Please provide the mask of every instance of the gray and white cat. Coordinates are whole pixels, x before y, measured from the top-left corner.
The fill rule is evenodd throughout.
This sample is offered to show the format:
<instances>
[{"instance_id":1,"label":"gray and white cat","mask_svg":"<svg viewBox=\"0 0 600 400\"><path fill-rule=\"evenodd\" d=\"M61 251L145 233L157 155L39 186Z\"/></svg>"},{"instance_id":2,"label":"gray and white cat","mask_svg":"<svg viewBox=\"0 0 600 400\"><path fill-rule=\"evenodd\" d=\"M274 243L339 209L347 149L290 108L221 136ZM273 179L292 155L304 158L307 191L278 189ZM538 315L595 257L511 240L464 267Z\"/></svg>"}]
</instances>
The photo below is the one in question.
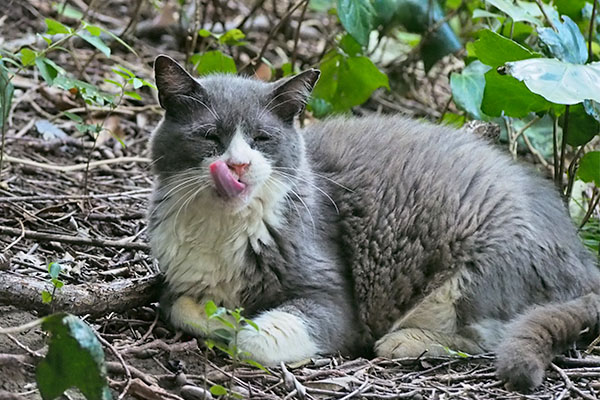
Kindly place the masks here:
<instances>
[{"instance_id":1,"label":"gray and white cat","mask_svg":"<svg viewBox=\"0 0 600 400\"><path fill-rule=\"evenodd\" d=\"M271 84L229 75L194 79L173 60L161 55L155 61L156 82L165 116L150 140L156 180L149 220L152 248L167 279L161 304L173 326L199 336L205 323L204 305L209 299L229 308L241 306L260 328L241 331L238 345L261 363L269 365L300 360L320 354L376 355L394 358L447 354L447 348L474 354L497 350L498 375L516 389L529 390L539 385L555 352L561 351L586 328L596 335L600 318L600 275L594 259L582 246L555 187L473 134L396 117L336 118L313 124L299 132L294 127L294 117L301 111L320 73L314 69Z\"/></svg>"}]
</instances>

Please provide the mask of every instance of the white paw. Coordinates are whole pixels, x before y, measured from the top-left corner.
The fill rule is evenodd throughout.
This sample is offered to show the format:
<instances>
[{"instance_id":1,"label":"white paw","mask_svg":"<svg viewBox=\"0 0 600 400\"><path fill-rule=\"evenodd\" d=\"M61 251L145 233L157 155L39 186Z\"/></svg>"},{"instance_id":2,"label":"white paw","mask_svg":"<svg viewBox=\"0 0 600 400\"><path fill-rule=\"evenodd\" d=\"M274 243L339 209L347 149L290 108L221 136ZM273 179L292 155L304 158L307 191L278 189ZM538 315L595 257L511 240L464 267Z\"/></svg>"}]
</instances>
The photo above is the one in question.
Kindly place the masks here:
<instances>
[{"instance_id":1,"label":"white paw","mask_svg":"<svg viewBox=\"0 0 600 400\"><path fill-rule=\"evenodd\" d=\"M277 366L281 362L293 362L316 356L319 352L319 348L310 336L304 320L290 313L275 310L264 313L252 320L260 327L258 332L249 326L238 334L238 345L241 350L249 353L251 358L265 366Z\"/></svg>"}]
</instances>

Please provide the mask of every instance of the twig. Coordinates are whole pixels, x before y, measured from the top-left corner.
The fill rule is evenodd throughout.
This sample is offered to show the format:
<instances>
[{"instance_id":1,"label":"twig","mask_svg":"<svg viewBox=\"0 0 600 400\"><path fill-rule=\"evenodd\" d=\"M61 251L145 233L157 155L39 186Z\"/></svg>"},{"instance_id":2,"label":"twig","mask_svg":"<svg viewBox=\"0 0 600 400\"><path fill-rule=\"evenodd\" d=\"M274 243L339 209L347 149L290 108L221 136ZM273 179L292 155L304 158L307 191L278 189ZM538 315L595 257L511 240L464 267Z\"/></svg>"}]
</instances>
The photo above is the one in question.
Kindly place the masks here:
<instances>
[{"instance_id":1,"label":"twig","mask_svg":"<svg viewBox=\"0 0 600 400\"><path fill-rule=\"evenodd\" d=\"M598 400L593 397L582 391L574 385L566 373L559 367L556 364L552 363L551 366L559 375L561 378L565 383L567 389L570 390L574 391L580 396L585 399L592 400Z\"/></svg>"},{"instance_id":2,"label":"twig","mask_svg":"<svg viewBox=\"0 0 600 400\"><path fill-rule=\"evenodd\" d=\"M243 27L246 23L255 13L260 7L264 4L265 0L257 0L250 11L249 12L236 27L238 29L242 29Z\"/></svg>"},{"instance_id":3,"label":"twig","mask_svg":"<svg viewBox=\"0 0 600 400\"><path fill-rule=\"evenodd\" d=\"M26 238L44 241L54 241L79 245L98 247L113 247L127 249L141 250L148 251L150 248L148 244L140 242L133 242L109 240L97 238L85 238L68 235L54 234L27 230L23 231L20 229L0 226L0 233L7 234L13 236L20 236L22 233Z\"/></svg>"},{"instance_id":4,"label":"twig","mask_svg":"<svg viewBox=\"0 0 600 400\"><path fill-rule=\"evenodd\" d=\"M5 160L9 162L21 164L52 171L69 172L82 170L86 170L88 164L79 164L64 166L46 163L42 163L30 160L5 155ZM151 163L150 159L143 157L134 157L121 157L90 162L89 165L89 169L91 169L104 165L133 162L140 163Z\"/></svg>"},{"instance_id":5,"label":"twig","mask_svg":"<svg viewBox=\"0 0 600 400\"><path fill-rule=\"evenodd\" d=\"M565 163L565 157L567 142L568 130L569 114L570 106L566 104L565 108L563 128L562 136L562 140L560 152L560 159L558 179L557 185L562 195L563 192L563 175Z\"/></svg>"},{"instance_id":6,"label":"twig","mask_svg":"<svg viewBox=\"0 0 600 400\"><path fill-rule=\"evenodd\" d=\"M593 39L593 35L595 31L594 28L595 17L597 8L597 4L598 0L593 0L593 7L590 22L589 32L588 39L588 57L587 61L588 63L592 62L593 58L592 47Z\"/></svg>"},{"instance_id":7,"label":"twig","mask_svg":"<svg viewBox=\"0 0 600 400\"><path fill-rule=\"evenodd\" d=\"M94 331L97 338L104 346L108 347L111 351L117 358L123 367L127 380L124 388L118 398L118 400L123 399L126 394L127 394L128 390L131 385L132 377L131 372L128 366L120 353L105 339L96 331Z\"/></svg>"},{"instance_id":8,"label":"twig","mask_svg":"<svg viewBox=\"0 0 600 400\"><path fill-rule=\"evenodd\" d=\"M41 318L34 320L19 326L12 327L6 328L0 328L0 334L7 334L18 333L26 331L36 327L42 324L44 320L44 318Z\"/></svg>"},{"instance_id":9,"label":"twig","mask_svg":"<svg viewBox=\"0 0 600 400\"><path fill-rule=\"evenodd\" d=\"M271 41L274 37L279 31L281 27L287 20L295 10L299 8L304 2L308 2L310 0L299 0L294 6L289 9L286 13L273 28L266 39L258 55L251 60L244 66L240 69L240 73L246 70L250 65L254 65L257 61L261 60L269 45Z\"/></svg>"},{"instance_id":10,"label":"twig","mask_svg":"<svg viewBox=\"0 0 600 400\"><path fill-rule=\"evenodd\" d=\"M126 198L131 196L150 193L152 189L149 188L143 189L128 191L119 193L105 193L99 194L77 195L49 195L27 196L0 197L0 203L7 202L14 202L23 201L33 203L52 201L77 200L119 198Z\"/></svg>"},{"instance_id":11,"label":"twig","mask_svg":"<svg viewBox=\"0 0 600 400\"><path fill-rule=\"evenodd\" d=\"M568 179L565 198L568 200L571 197L572 191L576 176L576 167L581 156L582 156L584 149L583 145L578 148L578 149L575 155L571 161L568 168Z\"/></svg>"},{"instance_id":12,"label":"twig","mask_svg":"<svg viewBox=\"0 0 600 400\"><path fill-rule=\"evenodd\" d=\"M558 30L551 20L548 16L545 10L541 1L542 0L535 0L536 3L547 21L552 28L555 32L558 32Z\"/></svg>"},{"instance_id":13,"label":"twig","mask_svg":"<svg viewBox=\"0 0 600 400\"><path fill-rule=\"evenodd\" d=\"M310 1L306 1L303 8L302 9L299 21L295 32L293 49L291 59L291 70L293 74L297 53L297 47L299 39L301 27L309 2Z\"/></svg>"},{"instance_id":14,"label":"twig","mask_svg":"<svg viewBox=\"0 0 600 400\"><path fill-rule=\"evenodd\" d=\"M540 152L533 146L528 137L526 134L523 134L523 138L526 145L528 149L538 160L544 167L545 168L546 168L550 165L548 163Z\"/></svg>"},{"instance_id":15,"label":"twig","mask_svg":"<svg viewBox=\"0 0 600 400\"><path fill-rule=\"evenodd\" d=\"M18 221L21 227L21 234L12 242L5 248L3 252L6 254L10 248L11 248L24 238L25 230L25 228L21 219L18 219Z\"/></svg>"}]
</instances>

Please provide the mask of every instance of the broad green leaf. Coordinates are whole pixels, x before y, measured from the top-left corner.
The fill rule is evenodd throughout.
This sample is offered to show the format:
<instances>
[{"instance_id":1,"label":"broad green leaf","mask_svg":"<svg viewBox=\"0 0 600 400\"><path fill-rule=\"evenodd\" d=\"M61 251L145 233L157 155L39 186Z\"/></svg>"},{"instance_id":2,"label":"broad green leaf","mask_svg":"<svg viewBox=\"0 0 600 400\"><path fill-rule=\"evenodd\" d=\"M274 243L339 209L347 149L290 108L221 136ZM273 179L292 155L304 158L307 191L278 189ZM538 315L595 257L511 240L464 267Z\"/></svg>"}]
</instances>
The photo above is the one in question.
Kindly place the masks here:
<instances>
[{"instance_id":1,"label":"broad green leaf","mask_svg":"<svg viewBox=\"0 0 600 400\"><path fill-rule=\"evenodd\" d=\"M341 39L339 43L339 47L346 55L351 56L357 56L363 54L363 50L360 44L350 35L346 33Z\"/></svg>"},{"instance_id":2,"label":"broad green leaf","mask_svg":"<svg viewBox=\"0 0 600 400\"><path fill-rule=\"evenodd\" d=\"M285 77L290 76L294 74L293 70L292 69L292 65L289 61L288 63L284 63L281 67L282 73L284 78Z\"/></svg>"},{"instance_id":3,"label":"broad green leaf","mask_svg":"<svg viewBox=\"0 0 600 400\"><path fill-rule=\"evenodd\" d=\"M562 61L578 64L583 64L587 61L588 53L586 42L577 25L567 16L563 16L563 23L557 20L553 22L559 32L555 32L552 28L538 28L538 36L540 40L548 50L551 56L557 58Z\"/></svg>"},{"instance_id":4,"label":"broad green leaf","mask_svg":"<svg viewBox=\"0 0 600 400\"><path fill-rule=\"evenodd\" d=\"M235 74L237 70L234 60L229 56L217 50L209 51L201 54L199 53L190 57L190 61L194 66L199 75L205 75L213 73L226 73Z\"/></svg>"},{"instance_id":5,"label":"broad green leaf","mask_svg":"<svg viewBox=\"0 0 600 400\"><path fill-rule=\"evenodd\" d=\"M589 115L584 108L583 104L579 104L570 106L567 136L567 143L572 146L578 146L586 144L600 132L600 124L594 117ZM560 126L564 128L564 114L560 120Z\"/></svg>"},{"instance_id":6,"label":"broad green leaf","mask_svg":"<svg viewBox=\"0 0 600 400\"><path fill-rule=\"evenodd\" d=\"M61 271L62 267L58 262L51 262L48 267L48 271L51 278L56 279L57 279Z\"/></svg>"},{"instance_id":7,"label":"broad green leaf","mask_svg":"<svg viewBox=\"0 0 600 400\"><path fill-rule=\"evenodd\" d=\"M472 17L473 19L484 18L489 18L504 19L504 17L497 13L493 13L486 10L480 9L475 9L473 12Z\"/></svg>"},{"instance_id":8,"label":"broad green leaf","mask_svg":"<svg viewBox=\"0 0 600 400\"><path fill-rule=\"evenodd\" d=\"M133 78L131 83L134 89L138 89L143 86L143 81L141 79L137 78Z\"/></svg>"},{"instance_id":9,"label":"broad green leaf","mask_svg":"<svg viewBox=\"0 0 600 400\"><path fill-rule=\"evenodd\" d=\"M56 289L60 289L64 286L64 282L61 281L57 279L53 278L51 281L53 285Z\"/></svg>"},{"instance_id":10,"label":"broad green leaf","mask_svg":"<svg viewBox=\"0 0 600 400\"><path fill-rule=\"evenodd\" d=\"M335 4L335 0L310 0L309 5L310 8L315 11L324 13L333 8Z\"/></svg>"},{"instance_id":11,"label":"broad green leaf","mask_svg":"<svg viewBox=\"0 0 600 400\"><path fill-rule=\"evenodd\" d=\"M586 4L586 0L555 0L554 2L556 6L559 13L567 15L571 18L577 20L581 19L582 14L582 10Z\"/></svg>"},{"instance_id":12,"label":"broad green leaf","mask_svg":"<svg viewBox=\"0 0 600 400\"><path fill-rule=\"evenodd\" d=\"M441 122L442 125L446 125L451 126L457 128L459 128L463 126L466 120L466 116L453 113L447 112L443 115Z\"/></svg>"},{"instance_id":13,"label":"broad green leaf","mask_svg":"<svg viewBox=\"0 0 600 400\"><path fill-rule=\"evenodd\" d=\"M199 35L204 38L212 36L213 34L209 31L205 29L200 29L198 32Z\"/></svg>"},{"instance_id":14,"label":"broad green leaf","mask_svg":"<svg viewBox=\"0 0 600 400\"><path fill-rule=\"evenodd\" d=\"M576 104L588 99L600 102L600 62L583 65L567 63L556 59L539 58L506 63L507 72L518 80L523 81L529 90L542 96L549 101L559 104Z\"/></svg>"},{"instance_id":15,"label":"broad green leaf","mask_svg":"<svg viewBox=\"0 0 600 400\"><path fill-rule=\"evenodd\" d=\"M34 64L37 53L34 51L30 49L26 48L22 48L19 53L21 58L21 63L25 66L29 66Z\"/></svg>"},{"instance_id":16,"label":"broad green leaf","mask_svg":"<svg viewBox=\"0 0 600 400\"><path fill-rule=\"evenodd\" d=\"M450 79L453 100L458 107L468 113L471 118L477 119L481 120L485 118L481 111L481 105L483 98L485 86L485 78L484 74L492 68L485 65L479 61L475 61L470 64L460 73L452 73Z\"/></svg>"},{"instance_id":17,"label":"broad green leaf","mask_svg":"<svg viewBox=\"0 0 600 400\"><path fill-rule=\"evenodd\" d=\"M489 116L498 117L503 114L511 117L522 118L533 112L548 110L552 105L542 97L533 93L522 83L510 76L498 74L496 70L492 69L485 74L486 85L484 91L481 110Z\"/></svg>"},{"instance_id":18,"label":"broad green leaf","mask_svg":"<svg viewBox=\"0 0 600 400\"><path fill-rule=\"evenodd\" d=\"M61 34L68 34L72 32L71 28L70 28L55 20L50 18L46 18L45 21L47 28L47 29L46 33L50 35Z\"/></svg>"},{"instance_id":19,"label":"broad green leaf","mask_svg":"<svg viewBox=\"0 0 600 400\"><path fill-rule=\"evenodd\" d=\"M337 0L337 11L341 22L345 29L351 36L355 38L357 42L366 47L368 45L370 33L373 29L373 27L375 12L371 3L369 0Z\"/></svg>"},{"instance_id":20,"label":"broad green leaf","mask_svg":"<svg viewBox=\"0 0 600 400\"><path fill-rule=\"evenodd\" d=\"M224 387L220 385L212 385L210 389L211 394L215 395L216 396L220 396L227 395L228 393L227 389Z\"/></svg>"},{"instance_id":21,"label":"broad green leaf","mask_svg":"<svg viewBox=\"0 0 600 400\"><path fill-rule=\"evenodd\" d=\"M64 115L71 120L79 123L83 122L83 118L78 115L70 112L63 112L63 116Z\"/></svg>"},{"instance_id":22,"label":"broad green leaf","mask_svg":"<svg viewBox=\"0 0 600 400\"><path fill-rule=\"evenodd\" d=\"M248 319L244 319L245 322L249 325L255 330L258 332L260 330L258 325L254 322L253 321Z\"/></svg>"},{"instance_id":23,"label":"broad green leaf","mask_svg":"<svg viewBox=\"0 0 600 400\"><path fill-rule=\"evenodd\" d=\"M217 308L216 304L212 301L208 301L205 305L205 313L207 317L211 317L213 315L217 312Z\"/></svg>"},{"instance_id":24,"label":"broad green leaf","mask_svg":"<svg viewBox=\"0 0 600 400\"><path fill-rule=\"evenodd\" d=\"M81 38L103 53L106 57L110 57L111 51L109 47L104 43L100 37L90 35L87 31L83 31L76 34Z\"/></svg>"},{"instance_id":25,"label":"broad green leaf","mask_svg":"<svg viewBox=\"0 0 600 400\"><path fill-rule=\"evenodd\" d=\"M581 159L577 173L577 177L585 182L594 182L597 187L600 187L600 151L594 151L586 153Z\"/></svg>"},{"instance_id":26,"label":"broad green leaf","mask_svg":"<svg viewBox=\"0 0 600 400\"><path fill-rule=\"evenodd\" d=\"M510 61L514 61L536 57L540 57L540 55L532 52L514 41L489 30L483 30L480 34L479 39L473 43L477 58L484 64L488 65L495 68L500 66Z\"/></svg>"},{"instance_id":27,"label":"broad green leaf","mask_svg":"<svg viewBox=\"0 0 600 400\"><path fill-rule=\"evenodd\" d=\"M80 319L72 315L61 313L46 317L42 325L43 329L51 334L47 355L38 365L36 369L36 379L38 388L43 399L54 399L70 388L77 387L88 400L107 400L112 398L106 382L106 369L103 350L92 329Z\"/></svg>"},{"instance_id":28,"label":"broad green leaf","mask_svg":"<svg viewBox=\"0 0 600 400\"><path fill-rule=\"evenodd\" d=\"M383 87L390 89L387 76L378 70L376 66L366 57L361 56L353 57L347 57L334 51L325 57L325 61L321 65L321 78L318 82L313 92L314 99L322 99L329 103L333 112L344 112L349 111L351 107L359 105L365 102L376 89ZM314 109L311 104L311 109Z\"/></svg>"},{"instance_id":29,"label":"broad green leaf","mask_svg":"<svg viewBox=\"0 0 600 400\"><path fill-rule=\"evenodd\" d=\"M530 9L523 7L523 2L517 2L515 3L511 0L485 0L485 2L497 8L509 16L512 20L517 22L522 21L528 22L538 26L542 26L542 22L532 14Z\"/></svg>"},{"instance_id":30,"label":"broad green leaf","mask_svg":"<svg viewBox=\"0 0 600 400\"><path fill-rule=\"evenodd\" d=\"M51 300L53 299L52 295L49 291L43 290L41 294L42 298L42 302L45 304L48 304L53 301Z\"/></svg>"}]
</instances>

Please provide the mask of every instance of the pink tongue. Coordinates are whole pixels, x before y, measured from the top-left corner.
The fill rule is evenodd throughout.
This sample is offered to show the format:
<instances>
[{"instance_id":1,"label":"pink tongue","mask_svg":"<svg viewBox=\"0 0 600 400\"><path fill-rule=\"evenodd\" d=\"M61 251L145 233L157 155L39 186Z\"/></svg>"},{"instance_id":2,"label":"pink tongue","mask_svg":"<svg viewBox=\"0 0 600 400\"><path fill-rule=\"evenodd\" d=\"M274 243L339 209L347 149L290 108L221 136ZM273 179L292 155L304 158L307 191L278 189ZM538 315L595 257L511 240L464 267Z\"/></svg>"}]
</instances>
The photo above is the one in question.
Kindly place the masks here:
<instances>
[{"instance_id":1,"label":"pink tongue","mask_svg":"<svg viewBox=\"0 0 600 400\"><path fill-rule=\"evenodd\" d=\"M244 183L238 181L232 174L229 168L225 162L219 160L214 162L209 166L211 174L215 183L217 191L222 197L229 198L236 197L242 193L246 186Z\"/></svg>"}]
</instances>

